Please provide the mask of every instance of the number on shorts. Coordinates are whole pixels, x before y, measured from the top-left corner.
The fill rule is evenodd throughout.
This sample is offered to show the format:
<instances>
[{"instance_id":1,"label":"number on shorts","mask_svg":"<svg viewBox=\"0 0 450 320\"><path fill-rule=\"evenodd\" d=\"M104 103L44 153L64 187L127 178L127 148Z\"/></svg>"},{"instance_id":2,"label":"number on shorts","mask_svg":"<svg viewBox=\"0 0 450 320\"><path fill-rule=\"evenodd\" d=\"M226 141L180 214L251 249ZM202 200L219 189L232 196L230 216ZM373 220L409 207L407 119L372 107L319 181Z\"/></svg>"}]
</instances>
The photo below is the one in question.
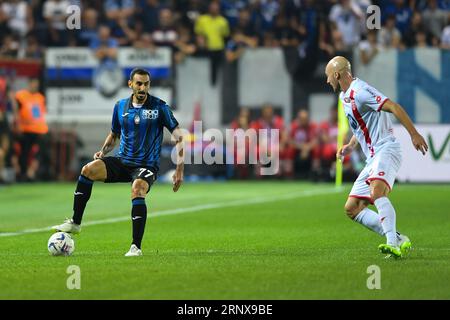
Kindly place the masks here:
<instances>
[{"instance_id":1,"label":"number on shorts","mask_svg":"<svg viewBox=\"0 0 450 320\"><path fill-rule=\"evenodd\" d=\"M144 173L144 172L148 173L143 176L146 178L147 178L151 176L152 174L153 176L153 172L150 171L150 170L143 168L138 169L140 170L140 174L139 172L138 176L142 176Z\"/></svg>"}]
</instances>

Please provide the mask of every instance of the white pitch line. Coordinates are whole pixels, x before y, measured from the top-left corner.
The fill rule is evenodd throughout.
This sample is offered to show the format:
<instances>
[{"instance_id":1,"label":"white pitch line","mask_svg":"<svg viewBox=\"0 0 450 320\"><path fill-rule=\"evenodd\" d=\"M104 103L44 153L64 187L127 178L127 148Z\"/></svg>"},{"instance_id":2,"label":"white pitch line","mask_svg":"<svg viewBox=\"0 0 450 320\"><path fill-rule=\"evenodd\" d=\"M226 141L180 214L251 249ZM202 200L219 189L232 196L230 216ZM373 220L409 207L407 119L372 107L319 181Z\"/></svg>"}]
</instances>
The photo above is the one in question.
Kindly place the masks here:
<instances>
[{"instance_id":1,"label":"white pitch line","mask_svg":"<svg viewBox=\"0 0 450 320\"><path fill-rule=\"evenodd\" d=\"M224 202L205 204L189 207L175 209L171 209L153 212L148 217L150 218L194 212L212 209L230 207L244 205L249 205L256 204L279 201L324 194L329 194L341 192L342 189L333 188L333 189L328 188L324 189L311 190L287 194L269 198L267 197L262 197ZM42 228L28 229L16 232L10 232L0 233L0 237L6 237L27 234L43 232L52 230L50 226ZM131 217L118 217L116 218L112 218L93 221L83 223L83 227L87 226L107 224L128 221Z\"/></svg>"}]
</instances>

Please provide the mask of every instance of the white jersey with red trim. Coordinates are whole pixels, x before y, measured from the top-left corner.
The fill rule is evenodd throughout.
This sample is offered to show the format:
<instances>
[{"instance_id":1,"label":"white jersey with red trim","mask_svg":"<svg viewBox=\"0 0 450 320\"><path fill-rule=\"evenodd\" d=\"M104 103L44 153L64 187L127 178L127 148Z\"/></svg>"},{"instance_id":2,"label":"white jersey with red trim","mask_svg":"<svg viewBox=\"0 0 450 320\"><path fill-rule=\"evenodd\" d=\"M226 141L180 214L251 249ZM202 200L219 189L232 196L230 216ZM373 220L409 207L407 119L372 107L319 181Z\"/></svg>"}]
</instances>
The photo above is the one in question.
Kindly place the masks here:
<instances>
[{"instance_id":1,"label":"white jersey with red trim","mask_svg":"<svg viewBox=\"0 0 450 320\"><path fill-rule=\"evenodd\" d=\"M395 137L393 135L392 122L387 112L380 112L383 105L388 99L386 96L373 87L358 78L354 78L347 91L341 93L339 97L343 104L345 113L349 121L350 127L368 160L372 158L380 147L387 142L396 142Z\"/></svg>"}]
</instances>

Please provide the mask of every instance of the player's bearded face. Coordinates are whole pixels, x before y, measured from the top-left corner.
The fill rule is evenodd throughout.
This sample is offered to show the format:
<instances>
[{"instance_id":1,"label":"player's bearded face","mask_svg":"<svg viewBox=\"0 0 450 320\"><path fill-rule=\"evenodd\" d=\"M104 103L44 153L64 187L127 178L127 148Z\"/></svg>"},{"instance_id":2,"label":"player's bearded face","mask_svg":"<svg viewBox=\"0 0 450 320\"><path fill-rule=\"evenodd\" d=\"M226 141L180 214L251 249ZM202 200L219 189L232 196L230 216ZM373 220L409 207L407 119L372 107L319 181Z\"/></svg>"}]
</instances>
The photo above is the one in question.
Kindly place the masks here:
<instances>
[{"instance_id":1,"label":"player's bearded face","mask_svg":"<svg viewBox=\"0 0 450 320\"><path fill-rule=\"evenodd\" d=\"M134 80L132 82L131 87L132 85L133 94L138 102L142 102L145 100L147 92L149 91L150 86L150 82L148 77L146 76L142 76L136 75Z\"/></svg>"}]
</instances>

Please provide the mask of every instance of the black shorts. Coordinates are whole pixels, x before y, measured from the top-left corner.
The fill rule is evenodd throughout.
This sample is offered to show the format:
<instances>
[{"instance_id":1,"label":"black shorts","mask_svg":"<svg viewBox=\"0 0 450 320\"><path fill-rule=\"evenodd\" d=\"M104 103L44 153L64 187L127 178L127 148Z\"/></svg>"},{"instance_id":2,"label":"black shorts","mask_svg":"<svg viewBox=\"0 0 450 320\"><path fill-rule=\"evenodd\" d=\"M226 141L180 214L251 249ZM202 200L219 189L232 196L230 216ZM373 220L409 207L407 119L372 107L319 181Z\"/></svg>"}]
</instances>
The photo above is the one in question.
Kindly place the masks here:
<instances>
[{"instance_id":1,"label":"black shorts","mask_svg":"<svg viewBox=\"0 0 450 320\"><path fill-rule=\"evenodd\" d=\"M156 173L154 169L150 167L132 166L124 164L119 158L115 157L105 157L100 159L105 163L107 173L107 177L104 183L127 182L133 182L137 179L141 179L147 182L149 186L147 193L148 193L152 185L156 180Z\"/></svg>"}]
</instances>

